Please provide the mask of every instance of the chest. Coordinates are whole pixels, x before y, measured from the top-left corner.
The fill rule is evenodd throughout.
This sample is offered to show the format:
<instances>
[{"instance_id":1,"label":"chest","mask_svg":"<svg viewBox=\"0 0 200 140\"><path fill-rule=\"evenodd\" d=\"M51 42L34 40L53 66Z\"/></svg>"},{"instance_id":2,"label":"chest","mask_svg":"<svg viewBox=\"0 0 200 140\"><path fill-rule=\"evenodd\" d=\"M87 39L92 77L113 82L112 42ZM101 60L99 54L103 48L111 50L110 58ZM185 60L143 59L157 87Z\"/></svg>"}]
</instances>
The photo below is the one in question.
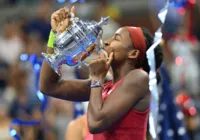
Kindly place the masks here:
<instances>
[{"instance_id":1,"label":"chest","mask_svg":"<svg viewBox=\"0 0 200 140\"><path fill-rule=\"evenodd\" d=\"M113 84L112 81L110 81L104 85L104 86L102 93L102 97L104 101L111 93L112 95L113 90L117 88L118 86L122 81L122 79L117 82L118 83Z\"/></svg>"}]
</instances>

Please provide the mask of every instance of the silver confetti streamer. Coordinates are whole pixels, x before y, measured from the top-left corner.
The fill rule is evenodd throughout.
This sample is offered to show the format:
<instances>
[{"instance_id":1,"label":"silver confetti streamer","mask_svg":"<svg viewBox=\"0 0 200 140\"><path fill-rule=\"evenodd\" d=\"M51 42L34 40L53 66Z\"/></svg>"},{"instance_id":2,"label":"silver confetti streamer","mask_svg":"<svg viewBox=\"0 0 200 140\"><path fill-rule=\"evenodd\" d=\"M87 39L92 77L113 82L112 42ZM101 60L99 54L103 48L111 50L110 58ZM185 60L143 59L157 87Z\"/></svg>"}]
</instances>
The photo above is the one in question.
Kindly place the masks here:
<instances>
[{"instance_id":1,"label":"silver confetti streamer","mask_svg":"<svg viewBox=\"0 0 200 140\"><path fill-rule=\"evenodd\" d=\"M167 12L168 14L169 1L167 1L167 2L163 9L161 9L158 15L158 17L160 20L162 24L158 30L156 31L154 39L154 44L148 49L146 53L148 61L149 67L150 65L149 80L149 89L151 93L151 107L149 117L149 122L150 124L149 131L151 135L154 140L157 139L157 125L158 113L158 109L159 97L157 87L156 70L155 57L154 50L159 44L162 40L162 34L161 29L163 24L164 24L166 18Z\"/></svg>"}]
</instances>

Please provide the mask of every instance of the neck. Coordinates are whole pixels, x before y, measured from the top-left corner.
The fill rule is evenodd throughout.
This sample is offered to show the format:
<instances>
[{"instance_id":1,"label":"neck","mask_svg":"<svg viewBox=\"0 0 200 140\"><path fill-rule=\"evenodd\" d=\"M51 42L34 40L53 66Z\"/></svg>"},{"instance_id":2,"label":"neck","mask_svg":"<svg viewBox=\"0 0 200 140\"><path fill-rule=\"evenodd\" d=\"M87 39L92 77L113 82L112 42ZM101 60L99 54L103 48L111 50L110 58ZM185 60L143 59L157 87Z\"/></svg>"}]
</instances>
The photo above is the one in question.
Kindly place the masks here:
<instances>
[{"instance_id":1,"label":"neck","mask_svg":"<svg viewBox=\"0 0 200 140\"><path fill-rule=\"evenodd\" d=\"M123 63L125 64L114 66L112 66L113 74L113 83L116 83L118 81L130 72L130 71L135 69L136 68L128 63Z\"/></svg>"}]
</instances>

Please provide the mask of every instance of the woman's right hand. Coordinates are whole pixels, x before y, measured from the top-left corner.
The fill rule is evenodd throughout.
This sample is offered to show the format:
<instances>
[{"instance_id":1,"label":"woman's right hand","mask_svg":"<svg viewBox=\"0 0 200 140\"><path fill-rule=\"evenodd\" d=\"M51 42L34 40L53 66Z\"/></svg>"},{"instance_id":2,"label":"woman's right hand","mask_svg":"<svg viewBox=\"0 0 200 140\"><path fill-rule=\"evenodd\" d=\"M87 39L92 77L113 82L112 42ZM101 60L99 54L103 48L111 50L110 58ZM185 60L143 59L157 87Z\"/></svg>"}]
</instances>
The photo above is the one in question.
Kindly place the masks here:
<instances>
[{"instance_id":1,"label":"woman's right hand","mask_svg":"<svg viewBox=\"0 0 200 140\"><path fill-rule=\"evenodd\" d=\"M67 7L63 8L60 9L55 12L51 15L51 25L53 32L57 32L60 33L66 30L66 28L68 28L69 27L71 23L70 21L71 15L70 13L73 12L71 13L75 14L75 7L73 6L69 12L69 9Z\"/></svg>"}]
</instances>

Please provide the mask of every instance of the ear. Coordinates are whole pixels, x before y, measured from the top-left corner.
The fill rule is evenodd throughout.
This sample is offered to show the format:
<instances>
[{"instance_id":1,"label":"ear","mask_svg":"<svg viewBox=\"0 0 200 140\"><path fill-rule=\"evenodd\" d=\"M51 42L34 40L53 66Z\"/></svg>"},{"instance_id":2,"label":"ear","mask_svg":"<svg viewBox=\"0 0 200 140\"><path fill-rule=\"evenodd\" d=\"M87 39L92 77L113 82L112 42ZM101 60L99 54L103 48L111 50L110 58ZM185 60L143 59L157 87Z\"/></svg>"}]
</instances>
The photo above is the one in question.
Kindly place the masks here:
<instances>
[{"instance_id":1,"label":"ear","mask_svg":"<svg viewBox=\"0 0 200 140\"><path fill-rule=\"evenodd\" d=\"M135 50L130 50L128 54L128 58L130 59L134 59L138 58L140 54L139 50L133 49Z\"/></svg>"}]
</instances>

